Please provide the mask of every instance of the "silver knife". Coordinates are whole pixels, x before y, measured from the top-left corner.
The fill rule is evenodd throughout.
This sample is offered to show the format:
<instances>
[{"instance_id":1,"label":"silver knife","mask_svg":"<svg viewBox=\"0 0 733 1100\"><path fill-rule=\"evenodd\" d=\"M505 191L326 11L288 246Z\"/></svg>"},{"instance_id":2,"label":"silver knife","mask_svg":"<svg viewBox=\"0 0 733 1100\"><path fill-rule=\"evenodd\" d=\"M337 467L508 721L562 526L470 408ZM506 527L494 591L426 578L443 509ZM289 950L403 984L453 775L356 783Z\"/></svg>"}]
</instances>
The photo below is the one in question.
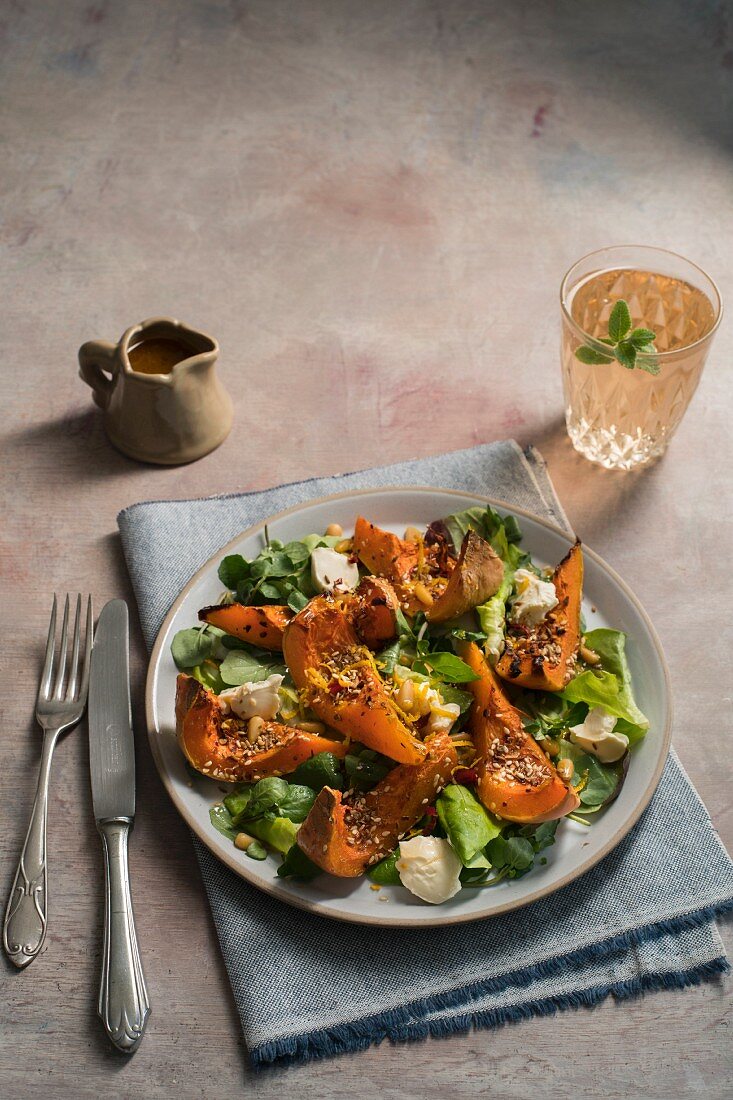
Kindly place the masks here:
<instances>
[{"instance_id":1,"label":"silver knife","mask_svg":"<svg viewBox=\"0 0 733 1100\"><path fill-rule=\"evenodd\" d=\"M98 1005L98 1013L110 1038L117 1048L126 1053L134 1052L142 1038L151 1011L141 964L134 923L128 869L128 838L135 815L135 765L129 681L129 622L127 604L121 600L112 600L104 606L98 620L91 660L88 713L92 799L97 828L102 838L105 864L105 914L102 971Z\"/></svg>"}]
</instances>

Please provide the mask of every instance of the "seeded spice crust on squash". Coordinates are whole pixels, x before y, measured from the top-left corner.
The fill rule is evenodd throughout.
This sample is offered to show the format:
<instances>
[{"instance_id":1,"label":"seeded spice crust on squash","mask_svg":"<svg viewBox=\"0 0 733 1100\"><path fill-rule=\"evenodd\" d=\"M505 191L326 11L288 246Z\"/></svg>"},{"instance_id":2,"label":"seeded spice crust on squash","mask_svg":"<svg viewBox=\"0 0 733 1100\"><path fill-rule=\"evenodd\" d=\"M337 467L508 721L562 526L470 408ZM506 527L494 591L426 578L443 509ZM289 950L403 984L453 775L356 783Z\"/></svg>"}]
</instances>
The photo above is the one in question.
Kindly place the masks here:
<instances>
[{"instance_id":1,"label":"seeded spice crust on squash","mask_svg":"<svg viewBox=\"0 0 733 1100\"><path fill-rule=\"evenodd\" d=\"M344 742L273 721L263 721L254 743L248 738L248 722L233 715L225 717L216 696L191 676L180 674L177 679L176 710L177 737L181 748L190 764L205 776L227 782L255 782L261 778L286 775L317 753L328 752L341 758L347 750Z\"/></svg>"},{"instance_id":2,"label":"seeded spice crust on squash","mask_svg":"<svg viewBox=\"0 0 733 1100\"><path fill-rule=\"evenodd\" d=\"M486 808L506 820L527 824L558 819L578 808L578 796L560 776L548 757L529 733L525 731L520 714L507 698L496 675L475 643L463 643L460 654L479 678L468 685L474 696L468 727L473 737L477 756L478 794Z\"/></svg>"},{"instance_id":3,"label":"seeded spice crust on squash","mask_svg":"<svg viewBox=\"0 0 733 1100\"><path fill-rule=\"evenodd\" d=\"M328 787L322 789L298 833L298 846L315 863L324 870L339 877L356 877L394 849L400 837L419 820L449 780L458 760L456 750L448 734L437 734L425 740L426 756L419 765L401 765L391 770L381 782L365 794L351 791L346 794Z\"/></svg>"},{"instance_id":4,"label":"seeded spice crust on squash","mask_svg":"<svg viewBox=\"0 0 733 1100\"><path fill-rule=\"evenodd\" d=\"M553 572L552 579L559 603L538 626L530 628L510 622L506 633L505 648L496 666L497 674L507 681L522 687L553 692L561 691L574 675L580 641L580 618L583 578L583 560L581 544L578 540Z\"/></svg>"}]
</instances>

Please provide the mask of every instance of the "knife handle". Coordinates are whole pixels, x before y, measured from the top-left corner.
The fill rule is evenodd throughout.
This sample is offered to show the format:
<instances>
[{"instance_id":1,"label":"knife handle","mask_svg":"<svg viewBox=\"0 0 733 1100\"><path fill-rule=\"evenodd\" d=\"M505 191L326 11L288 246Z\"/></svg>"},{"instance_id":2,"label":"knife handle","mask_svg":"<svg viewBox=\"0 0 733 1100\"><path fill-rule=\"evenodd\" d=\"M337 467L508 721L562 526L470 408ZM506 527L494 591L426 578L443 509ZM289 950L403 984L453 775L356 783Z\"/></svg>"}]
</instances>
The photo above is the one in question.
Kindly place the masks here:
<instances>
[{"instance_id":1,"label":"knife handle","mask_svg":"<svg viewBox=\"0 0 733 1100\"><path fill-rule=\"evenodd\" d=\"M102 838L105 863L105 914L102 970L98 1006L98 1013L113 1044L123 1053L134 1053L141 1040L151 1011L141 964L135 929L130 890L128 863L128 837L132 822L128 817L98 822L98 829Z\"/></svg>"}]
</instances>

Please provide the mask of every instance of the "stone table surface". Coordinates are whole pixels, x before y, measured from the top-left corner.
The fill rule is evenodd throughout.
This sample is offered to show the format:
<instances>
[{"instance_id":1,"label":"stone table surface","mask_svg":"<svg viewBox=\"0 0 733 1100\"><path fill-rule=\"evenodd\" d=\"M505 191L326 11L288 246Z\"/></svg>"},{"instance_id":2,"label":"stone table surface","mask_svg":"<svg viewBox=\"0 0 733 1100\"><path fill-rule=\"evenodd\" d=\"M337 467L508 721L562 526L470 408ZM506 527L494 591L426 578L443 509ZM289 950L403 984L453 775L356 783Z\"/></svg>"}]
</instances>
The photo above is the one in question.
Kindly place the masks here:
<instances>
[{"instance_id":1,"label":"stone table surface","mask_svg":"<svg viewBox=\"0 0 733 1100\"><path fill-rule=\"evenodd\" d=\"M437 0L299 0L66 1L3 0L0 4L2 399L4 490L2 541L2 887L9 888L34 789L40 743L30 715L52 591L91 589L98 606L115 595L132 599L114 521L118 510L133 501L239 490L457 448L510 435L540 448L576 531L630 581L652 615L669 657L675 693L677 750L729 846L733 840L730 743L731 328L724 320L697 396L666 458L635 476L604 472L574 454L564 433L558 357L558 288L563 272L579 255L604 244L637 241L669 247L695 259L731 293L733 8L722 2L499 3ZM167 800L147 748L140 705L147 658L135 632L133 689L137 707L139 809L131 856L139 930L155 1011L141 1051L128 1062L111 1052L93 1014L100 952L101 851L92 823L83 727L61 744L54 766L50 813L51 923L44 954L22 975L0 968L0 1094L10 1097L89 1097L376 1096L722 1097L732 1090L730 980L424 1044L390 1046L303 1067L251 1074L187 831ZM76 349L87 338L113 339L144 316L175 315L219 336L222 377L236 404L236 427L221 449L189 468L142 467L112 450L74 364Z\"/></svg>"}]
</instances>

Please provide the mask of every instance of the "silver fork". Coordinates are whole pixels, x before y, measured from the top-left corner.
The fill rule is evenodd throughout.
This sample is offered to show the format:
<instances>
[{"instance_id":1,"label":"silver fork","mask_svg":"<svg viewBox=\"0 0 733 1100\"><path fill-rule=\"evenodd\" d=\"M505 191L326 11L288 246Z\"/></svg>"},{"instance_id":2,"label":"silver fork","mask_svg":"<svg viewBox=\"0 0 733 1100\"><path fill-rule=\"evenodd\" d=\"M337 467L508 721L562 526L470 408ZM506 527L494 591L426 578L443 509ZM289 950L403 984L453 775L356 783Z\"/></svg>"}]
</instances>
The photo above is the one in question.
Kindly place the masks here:
<instances>
[{"instance_id":1,"label":"silver fork","mask_svg":"<svg viewBox=\"0 0 733 1100\"><path fill-rule=\"evenodd\" d=\"M7 906L3 928L3 946L10 960L19 968L24 968L36 958L44 942L47 928L47 866L46 833L49 780L53 753L59 737L78 723L86 708L93 632L93 613L91 595L87 599L84 651L81 656L81 595L77 596L71 657L67 656L70 601L67 594L64 609L59 654L55 650L57 601L54 597L44 664L36 705L36 718L44 733L38 784L29 826Z\"/></svg>"}]
</instances>

